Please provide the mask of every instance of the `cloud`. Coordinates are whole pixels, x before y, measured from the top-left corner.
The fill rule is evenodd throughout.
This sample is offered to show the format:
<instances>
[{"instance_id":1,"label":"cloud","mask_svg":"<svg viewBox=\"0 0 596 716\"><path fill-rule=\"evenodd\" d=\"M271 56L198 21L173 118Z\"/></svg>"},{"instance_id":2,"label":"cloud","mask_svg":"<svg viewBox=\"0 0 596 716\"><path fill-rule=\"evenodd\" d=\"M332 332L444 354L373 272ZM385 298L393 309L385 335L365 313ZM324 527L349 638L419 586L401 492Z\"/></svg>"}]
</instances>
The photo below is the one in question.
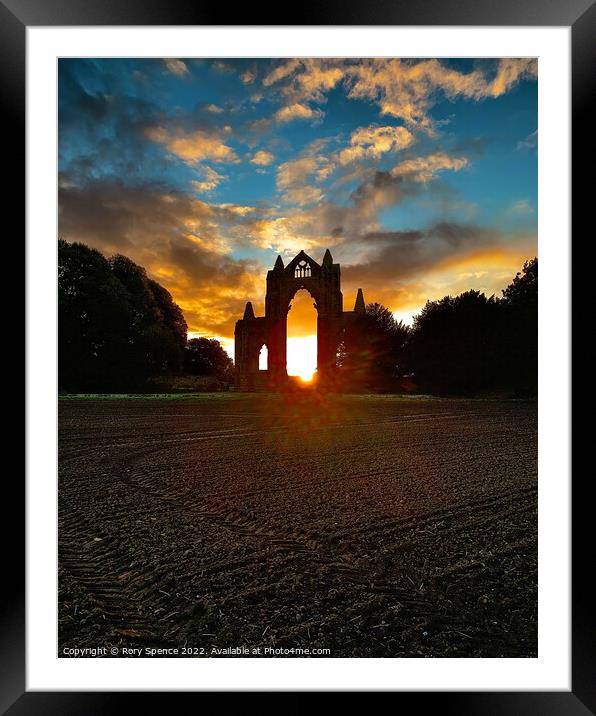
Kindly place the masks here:
<instances>
[{"instance_id":1,"label":"cloud","mask_svg":"<svg viewBox=\"0 0 596 716\"><path fill-rule=\"evenodd\" d=\"M256 78L256 68L249 68L244 71L240 76L241 81L245 84L251 84L255 82Z\"/></svg>"},{"instance_id":2,"label":"cloud","mask_svg":"<svg viewBox=\"0 0 596 716\"><path fill-rule=\"evenodd\" d=\"M438 153L432 154L404 161L394 167L391 171L392 177L406 177L415 182L428 182L435 178L438 172L448 170L458 171L469 166L469 160L465 157L452 157L443 151Z\"/></svg>"},{"instance_id":3,"label":"cloud","mask_svg":"<svg viewBox=\"0 0 596 716\"><path fill-rule=\"evenodd\" d=\"M289 257L294 255L303 249L308 251L313 248L317 248L321 245L322 237L320 231L314 232L308 222L308 216L302 212L293 211L286 216L266 217L257 217L254 221L246 223L246 232L254 246L264 249L272 249Z\"/></svg>"},{"instance_id":4,"label":"cloud","mask_svg":"<svg viewBox=\"0 0 596 716\"><path fill-rule=\"evenodd\" d=\"M212 69L222 74L231 74L235 72L234 66L226 62L218 60L212 62L211 65Z\"/></svg>"},{"instance_id":5,"label":"cloud","mask_svg":"<svg viewBox=\"0 0 596 716\"><path fill-rule=\"evenodd\" d=\"M264 150L258 150L254 155L250 161L253 164L260 166L267 166L275 161L275 156L271 152Z\"/></svg>"},{"instance_id":6,"label":"cloud","mask_svg":"<svg viewBox=\"0 0 596 716\"><path fill-rule=\"evenodd\" d=\"M358 128L351 134L349 146L337 151L327 151L328 140L318 140L310 144L297 158L280 164L277 170L277 189L285 202L305 206L320 202L325 198L326 190L320 184L326 180L339 168L351 165L358 168L338 180L338 184L356 179L361 181L351 198L363 209L367 203L369 212L400 202L403 198L420 192L413 184L432 181L440 171L458 171L470 165L467 157L453 157L445 152L405 160L389 171L373 170L359 164L368 161L377 161L385 154L398 151L412 145L416 141L411 132L404 127L383 127L371 126Z\"/></svg>"},{"instance_id":7,"label":"cloud","mask_svg":"<svg viewBox=\"0 0 596 716\"><path fill-rule=\"evenodd\" d=\"M283 62L276 67L268 74L267 74L263 80L263 85L267 87L272 85L289 76L290 75L301 66L301 61L296 59Z\"/></svg>"},{"instance_id":8,"label":"cloud","mask_svg":"<svg viewBox=\"0 0 596 716\"><path fill-rule=\"evenodd\" d=\"M534 213L534 209L530 203L528 199L521 199L514 202L505 212L511 215L530 215Z\"/></svg>"},{"instance_id":9,"label":"cloud","mask_svg":"<svg viewBox=\"0 0 596 716\"><path fill-rule=\"evenodd\" d=\"M297 159L286 161L278 166L276 185L284 202L305 206L322 202L327 192L321 185L339 168L358 164L369 160L376 161L385 154L403 149L414 143L414 136L406 128L398 126L379 126L360 127L351 134L349 147L336 151L328 151L329 138L314 141L304 149ZM366 169L358 169L350 175L349 179L361 179L368 173ZM376 188L383 173L378 173Z\"/></svg>"},{"instance_id":10,"label":"cloud","mask_svg":"<svg viewBox=\"0 0 596 716\"><path fill-rule=\"evenodd\" d=\"M228 203L213 204L212 206L217 209L225 210L236 216L245 216L253 213L257 210L255 206L250 206L236 205Z\"/></svg>"},{"instance_id":11,"label":"cloud","mask_svg":"<svg viewBox=\"0 0 596 716\"><path fill-rule=\"evenodd\" d=\"M200 170L203 177L202 181L194 180L190 183L197 193L202 193L211 192L218 187L220 183L227 178L210 167L204 166Z\"/></svg>"},{"instance_id":12,"label":"cloud","mask_svg":"<svg viewBox=\"0 0 596 716\"><path fill-rule=\"evenodd\" d=\"M371 202L353 200L350 204L340 204L328 201L316 194L312 197L317 201L305 201L303 205L299 204L270 216L256 215L246 222L243 228L251 242L260 248L271 249L289 256L302 249L312 249L324 252L325 248L341 247L343 258L360 253L366 253L369 249L361 246L362 238L367 233L379 230L378 217L378 206ZM299 192L308 192L308 186L303 187L292 189L292 194L297 200L302 198ZM313 192L322 191L313 186Z\"/></svg>"},{"instance_id":13,"label":"cloud","mask_svg":"<svg viewBox=\"0 0 596 716\"><path fill-rule=\"evenodd\" d=\"M170 290L183 309L192 330L212 335L230 337L246 300L262 301L266 268L257 262L234 258L233 251L244 245L279 251L289 258L303 248L317 257L329 246L341 264L345 296L359 286L365 287L367 300L382 300L394 310L419 310L426 299L452 292L454 285L464 287L506 285L503 266L518 265L525 250L529 256L535 247L535 235L507 235L490 227L452 222L438 222L425 229L385 230L377 220L384 201L398 202L421 185L377 171L367 189L360 188L349 206L322 201L310 207L295 207L283 214L251 205L210 204L188 194L163 190L160 186L130 187L115 182L95 182L81 188L62 178L60 193L60 234L68 240L80 240L107 253L121 251L148 269L151 275ZM487 262L465 263L482 254L509 253L509 258L493 270ZM488 272L487 278L475 276L481 269ZM443 281L441 272L450 278Z\"/></svg>"},{"instance_id":14,"label":"cloud","mask_svg":"<svg viewBox=\"0 0 596 716\"><path fill-rule=\"evenodd\" d=\"M293 207L284 210L284 221L266 219L256 241L258 245L284 250L289 245L294 246L302 240L311 246L318 241L330 244L353 245L353 253L358 254L362 247L358 244L364 235L379 230L379 218L386 208L397 206L409 198L430 192L434 195L441 193L441 185L431 183L441 171L457 171L470 165L466 157L451 157L446 151L403 161L389 171L359 166L350 176L360 182L345 202L337 203L329 200L330 189L321 184L339 167L338 152L328 152L328 141L317 140L306 147L298 158L281 163L277 169L276 186L282 200ZM375 142L379 135L382 139L381 149L390 149L396 137L391 133L387 139L384 132L366 131L356 135L363 142Z\"/></svg>"},{"instance_id":15,"label":"cloud","mask_svg":"<svg viewBox=\"0 0 596 716\"><path fill-rule=\"evenodd\" d=\"M538 130L531 133L523 140L518 141L516 146L517 150L526 151L536 150L538 143Z\"/></svg>"},{"instance_id":16,"label":"cloud","mask_svg":"<svg viewBox=\"0 0 596 716\"><path fill-rule=\"evenodd\" d=\"M297 103L293 103L293 104L282 107L274 114L274 120L280 123L287 123L298 119L307 120L320 120L323 116L323 111L316 109L314 110L305 104Z\"/></svg>"},{"instance_id":17,"label":"cloud","mask_svg":"<svg viewBox=\"0 0 596 716\"><path fill-rule=\"evenodd\" d=\"M350 145L337 154L339 164L344 165L364 159L379 159L384 154L402 150L412 145L415 141L413 134L403 126L371 126L360 128L353 132L349 141Z\"/></svg>"},{"instance_id":18,"label":"cloud","mask_svg":"<svg viewBox=\"0 0 596 716\"><path fill-rule=\"evenodd\" d=\"M325 94L336 86L344 78L344 69L341 61L334 60L305 58L298 60L294 59L286 61L279 65L266 76L263 81L264 86L271 86L285 79L289 79L288 83L282 86L280 90L285 96L296 101L321 102L325 100Z\"/></svg>"},{"instance_id":19,"label":"cloud","mask_svg":"<svg viewBox=\"0 0 596 716\"><path fill-rule=\"evenodd\" d=\"M157 121L160 111L158 106L152 101L136 94L131 95L117 85L112 87L109 94L105 92L102 69L95 61L85 60L59 59L59 115L60 129L59 156L61 170L68 170L71 181L82 182L91 174L96 178L125 175L132 181L163 170L167 165L165 158L154 151L145 138L145 129Z\"/></svg>"},{"instance_id":20,"label":"cloud","mask_svg":"<svg viewBox=\"0 0 596 716\"><path fill-rule=\"evenodd\" d=\"M223 142L221 134L212 133L199 129L186 133L180 130L173 133L161 126L154 126L146 129L145 134L151 141L162 144L173 154L182 159L187 163L192 165L202 161L229 162L239 161L235 151ZM230 128L224 128L224 135L232 133Z\"/></svg>"},{"instance_id":21,"label":"cloud","mask_svg":"<svg viewBox=\"0 0 596 716\"><path fill-rule=\"evenodd\" d=\"M325 197L325 189L320 186L339 168L358 164L369 160L377 161L385 154L403 149L414 143L414 137L406 128L398 126L370 126L359 128L351 134L349 147L336 151L329 151L328 146L330 140L326 138L314 141L304 149L297 159L286 161L278 166L276 187L285 201L303 206L319 202ZM363 168L355 170L348 179L361 179L370 172ZM446 165L442 168L453 168ZM448 161L446 154L444 162Z\"/></svg>"},{"instance_id":22,"label":"cloud","mask_svg":"<svg viewBox=\"0 0 596 716\"><path fill-rule=\"evenodd\" d=\"M351 196L356 206L360 207L361 212L366 206L368 214L376 213L381 209L385 207L398 204L406 197L418 193L418 188L405 181L403 177L394 177L390 172L376 170L371 179L363 182L355 189Z\"/></svg>"},{"instance_id":23,"label":"cloud","mask_svg":"<svg viewBox=\"0 0 596 716\"><path fill-rule=\"evenodd\" d=\"M302 206L320 201L324 196L324 190L309 183L309 178L318 181L325 179L330 168L328 159L323 155L312 154L307 150L306 154L297 159L288 161L279 165L277 170L276 185L284 200Z\"/></svg>"},{"instance_id":24,"label":"cloud","mask_svg":"<svg viewBox=\"0 0 596 716\"><path fill-rule=\"evenodd\" d=\"M363 210L366 206L368 213L376 212L385 207L399 204L404 198L419 194L421 190L419 185L430 182L441 171L449 170L457 171L470 165L466 157L453 157L443 152L403 161L394 167L390 171L376 170L352 192L352 198L357 206Z\"/></svg>"},{"instance_id":25,"label":"cloud","mask_svg":"<svg viewBox=\"0 0 596 716\"><path fill-rule=\"evenodd\" d=\"M171 73L178 76L184 76L189 74L189 70L185 62L178 59L169 58L162 60L167 70Z\"/></svg>"},{"instance_id":26,"label":"cloud","mask_svg":"<svg viewBox=\"0 0 596 716\"><path fill-rule=\"evenodd\" d=\"M498 97L504 94L519 82L522 78L529 78L533 79L537 78L538 68L536 60L531 58L521 59L505 58L500 60L495 78L488 84L484 94L479 95L484 96Z\"/></svg>"}]
</instances>

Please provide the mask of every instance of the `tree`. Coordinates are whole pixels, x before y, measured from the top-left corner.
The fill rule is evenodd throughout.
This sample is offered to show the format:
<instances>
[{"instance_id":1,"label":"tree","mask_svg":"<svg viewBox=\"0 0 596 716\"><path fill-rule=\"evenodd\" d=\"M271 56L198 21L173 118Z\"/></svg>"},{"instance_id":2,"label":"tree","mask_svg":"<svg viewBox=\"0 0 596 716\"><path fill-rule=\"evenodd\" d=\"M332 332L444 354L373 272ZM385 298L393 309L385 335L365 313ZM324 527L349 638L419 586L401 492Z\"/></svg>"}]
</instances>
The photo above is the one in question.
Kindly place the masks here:
<instances>
[{"instance_id":1,"label":"tree","mask_svg":"<svg viewBox=\"0 0 596 716\"><path fill-rule=\"evenodd\" d=\"M506 305L519 307L534 319L537 315L538 297L538 260L536 257L531 260L524 262L521 272L518 272L512 281L503 291L503 296L502 300Z\"/></svg>"},{"instance_id":2,"label":"tree","mask_svg":"<svg viewBox=\"0 0 596 716\"><path fill-rule=\"evenodd\" d=\"M368 303L364 314L354 315L344 331L338 352L337 363L342 369L343 376L347 376L348 387L381 391L396 389L400 377L407 371L407 345L410 331L406 325L397 321L390 309L378 303Z\"/></svg>"},{"instance_id":3,"label":"tree","mask_svg":"<svg viewBox=\"0 0 596 716\"><path fill-rule=\"evenodd\" d=\"M82 244L60 240L58 249L59 323L59 384L62 389L75 390L129 389L141 387L149 377L178 372L182 366L186 341L186 324L181 311L165 288L147 277L145 270L126 257L117 255L108 260L101 253Z\"/></svg>"},{"instance_id":4,"label":"tree","mask_svg":"<svg viewBox=\"0 0 596 716\"><path fill-rule=\"evenodd\" d=\"M188 341L185 353L185 372L189 374L201 376L212 376L224 381L233 381L233 362L221 345L218 340L201 337L199 338L193 338Z\"/></svg>"},{"instance_id":5,"label":"tree","mask_svg":"<svg viewBox=\"0 0 596 716\"><path fill-rule=\"evenodd\" d=\"M517 273L512 282L503 291L501 302L503 317L502 369L507 381L519 395L536 395L538 374L538 260L535 258L530 261L525 262L521 272Z\"/></svg>"},{"instance_id":6,"label":"tree","mask_svg":"<svg viewBox=\"0 0 596 716\"><path fill-rule=\"evenodd\" d=\"M156 281L148 279L148 284L159 313L159 320L153 327L152 331L153 355L157 372L166 372L179 373L184 367L184 355L187 338L187 325L180 307L174 302L170 293Z\"/></svg>"},{"instance_id":7,"label":"tree","mask_svg":"<svg viewBox=\"0 0 596 716\"><path fill-rule=\"evenodd\" d=\"M96 389L112 377L115 383L119 383L123 373L122 355L126 352L129 341L129 327L132 319L124 286L112 273L109 262L97 251L79 243L69 244L61 239L59 243L58 278L58 295L59 317L58 337L59 347L59 386L70 389Z\"/></svg>"}]
</instances>

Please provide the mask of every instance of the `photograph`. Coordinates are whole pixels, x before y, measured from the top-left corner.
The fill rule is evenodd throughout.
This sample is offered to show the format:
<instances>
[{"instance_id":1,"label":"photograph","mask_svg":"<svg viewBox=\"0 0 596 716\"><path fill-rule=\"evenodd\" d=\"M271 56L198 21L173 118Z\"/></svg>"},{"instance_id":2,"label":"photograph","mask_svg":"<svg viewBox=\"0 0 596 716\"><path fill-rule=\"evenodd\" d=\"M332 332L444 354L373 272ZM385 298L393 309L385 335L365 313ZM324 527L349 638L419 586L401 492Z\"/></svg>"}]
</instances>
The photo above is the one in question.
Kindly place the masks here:
<instances>
[{"instance_id":1,"label":"photograph","mask_svg":"<svg viewBox=\"0 0 596 716\"><path fill-rule=\"evenodd\" d=\"M63 57L58 60L58 658L228 657L538 658L538 58L398 57L128 58Z\"/></svg>"}]
</instances>

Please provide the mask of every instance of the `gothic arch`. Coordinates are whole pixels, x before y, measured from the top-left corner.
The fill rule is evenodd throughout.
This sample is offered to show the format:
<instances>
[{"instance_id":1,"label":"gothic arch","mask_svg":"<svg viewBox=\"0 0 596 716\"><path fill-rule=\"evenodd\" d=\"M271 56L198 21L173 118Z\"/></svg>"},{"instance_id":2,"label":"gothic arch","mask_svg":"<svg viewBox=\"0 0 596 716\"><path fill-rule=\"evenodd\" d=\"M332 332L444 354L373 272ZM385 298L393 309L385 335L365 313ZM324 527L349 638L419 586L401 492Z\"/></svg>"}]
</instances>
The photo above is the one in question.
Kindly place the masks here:
<instances>
[{"instance_id":1,"label":"gothic arch","mask_svg":"<svg viewBox=\"0 0 596 716\"><path fill-rule=\"evenodd\" d=\"M237 322L235 332L235 359L237 388L250 390L259 388L282 389L288 382L286 363L287 339L287 317L291 302L297 292L302 289L307 290L314 299L317 312L317 374L319 383L332 383L336 369L336 354L343 327L354 313L364 311L364 305L360 289L354 311L344 312L341 288L341 276L340 265L333 263L330 251L326 250L321 265L302 250L285 266L279 255L273 268L266 275L265 317L255 317L251 302L247 303L243 318ZM258 354L264 342L268 348L268 371L258 371ZM255 362L255 347L257 343Z\"/></svg>"}]
</instances>

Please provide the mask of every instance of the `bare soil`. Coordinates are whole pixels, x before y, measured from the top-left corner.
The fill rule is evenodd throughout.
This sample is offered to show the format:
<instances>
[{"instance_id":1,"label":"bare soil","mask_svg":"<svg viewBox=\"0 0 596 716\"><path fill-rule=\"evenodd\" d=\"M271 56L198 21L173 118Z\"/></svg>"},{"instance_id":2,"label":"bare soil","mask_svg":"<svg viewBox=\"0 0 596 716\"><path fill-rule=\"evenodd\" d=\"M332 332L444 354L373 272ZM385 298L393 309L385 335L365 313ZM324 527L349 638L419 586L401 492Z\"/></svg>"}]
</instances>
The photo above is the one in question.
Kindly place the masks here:
<instances>
[{"instance_id":1,"label":"bare soil","mask_svg":"<svg viewBox=\"0 0 596 716\"><path fill-rule=\"evenodd\" d=\"M537 656L537 404L523 401L449 400L387 396L322 396L307 393L285 396L225 395L178 399L60 400L59 461L59 656L67 648L112 647L193 648L196 656L230 655L214 650L238 647L329 648L331 657L532 657Z\"/></svg>"}]
</instances>

